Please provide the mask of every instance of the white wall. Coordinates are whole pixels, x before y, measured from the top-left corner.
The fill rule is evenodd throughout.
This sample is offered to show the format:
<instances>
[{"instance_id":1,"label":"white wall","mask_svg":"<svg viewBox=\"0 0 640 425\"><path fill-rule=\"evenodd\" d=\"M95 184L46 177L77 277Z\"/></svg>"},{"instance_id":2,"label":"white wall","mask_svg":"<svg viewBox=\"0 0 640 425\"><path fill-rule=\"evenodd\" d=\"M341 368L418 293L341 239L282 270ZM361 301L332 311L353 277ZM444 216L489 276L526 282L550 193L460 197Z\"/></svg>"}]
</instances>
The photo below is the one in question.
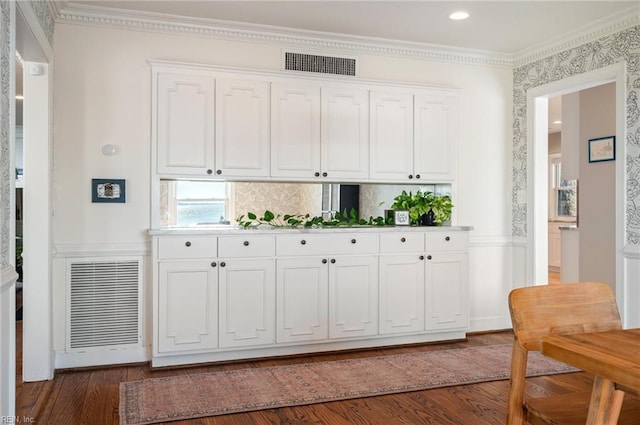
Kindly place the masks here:
<instances>
[{"instance_id":1,"label":"white wall","mask_svg":"<svg viewBox=\"0 0 640 425\"><path fill-rule=\"evenodd\" d=\"M108 249L144 249L148 240L146 232L150 225L151 72L147 60L156 59L272 70L281 70L281 45L264 44L66 24L58 24L56 28L55 49L56 74L54 84L54 206L53 239L59 254L55 264L56 349L63 349L63 281L63 260L65 256L85 250ZM483 294L481 302L472 296L471 316L474 330L484 330L485 317L502 327L510 326L506 306L506 293L511 286L510 255L511 243L512 73L510 69L480 65L459 64L359 54L360 78L450 86L460 88L459 176L454 189L458 224L473 225L471 275L472 294ZM90 204L90 178L125 178L127 182L127 202L123 204ZM99 148L108 142L120 147L117 156L104 157ZM485 273L489 263L492 273Z\"/></svg>"}]
</instances>

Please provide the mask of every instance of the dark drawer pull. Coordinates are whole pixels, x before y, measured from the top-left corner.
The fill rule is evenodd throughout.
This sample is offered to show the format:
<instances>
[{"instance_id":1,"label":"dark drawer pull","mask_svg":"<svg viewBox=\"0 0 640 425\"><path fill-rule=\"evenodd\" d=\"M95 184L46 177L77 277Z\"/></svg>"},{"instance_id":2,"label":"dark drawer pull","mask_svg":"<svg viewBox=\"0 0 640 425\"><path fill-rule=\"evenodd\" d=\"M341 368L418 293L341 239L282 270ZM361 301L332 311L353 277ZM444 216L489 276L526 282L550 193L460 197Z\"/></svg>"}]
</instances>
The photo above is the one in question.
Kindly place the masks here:
<instances>
[{"instance_id":1,"label":"dark drawer pull","mask_svg":"<svg viewBox=\"0 0 640 425\"><path fill-rule=\"evenodd\" d=\"M446 237L445 238L446 241L450 241L450 237L448 236Z\"/></svg>"},{"instance_id":2,"label":"dark drawer pull","mask_svg":"<svg viewBox=\"0 0 640 425\"><path fill-rule=\"evenodd\" d=\"M333 265L336 261L335 259L331 259L330 261Z\"/></svg>"},{"instance_id":3,"label":"dark drawer pull","mask_svg":"<svg viewBox=\"0 0 640 425\"><path fill-rule=\"evenodd\" d=\"M243 244L245 246L249 246L249 241L244 241Z\"/></svg>"},{"instance_id":4,"label":"dark drawer pull","mask_svg":"<svg viewBox=\"0 0 640 425\"><path fill-rule=\"evenodd\" d=\"M191 242L189 241L188 240L185 244L186 247L190 247L191 246Z\"/></svg>"},{"instance_id":5,"label":"dark drawer pull","mask_svg":"<svg viewBox=\"0 0 640 425\"><path fill-rule=\"evenodd\" d=\"M422 255L420 255L419 258L420 260L424 260L424 256Z\"/></svg>"},{"instance_id":6,"label":"dark drawer pull","mask_svg":"<svg viewBox=\"0 0 640 425\"><path fill-rule=\"evenodd\" d=\"M210 175L211 174L213 173L213 170L209 169L207 169L206 173Z\"/></svg>"},{"instance_id":7,"label":"dark drawer pull","mask_svg":"<svg viewBox=\"0 0 640 425\"><path fill-rule=\"evenodd\" d=\"M323 177L327 177L328 174L325 172L323 172L322 175Z\"/></svg>"},{"instance_id":8,"label":"dark drawer pull","mask_svg":"<svg viewBox=\"0 0 640 425\"><path fill-rule=\"evenodd\" d=\"M315 172L314 175L314 176L319 177L320 175L320 173L319 172Z\"/></svg>"},{"instance_id":9,"label":"dark drawer pull","mask_svg":"<svg viewBox=\"0 0 640 425\"><path fill-rule=\"evenodd\" d=\"M322 263L325 264L327 263L327 259L322 259Z\"/></svg>"},{"instance_id":10,"label":"dark drawer pull","mask_svg":"<svg viewBox=\"0 0 640 425\"><path fill-rule=\"evenodd\" d=\"M306 239L305 241L304 239L300 241L301 246L302 245L305 245L306 243Z\"/></svg>"},{"instance_id":11,"label":"dark drawer pull","mask_svg":"<svg viewBox=\"0 0 640 425\"><path fill-rule=\"evenodd\" d=\"M217 175L221 175L222 174L222 170L218 169L216 172Z\"/></svg>"},{"instance_id":12,"label":"dark drawer pull","mask_svg":"<svg viewBox=\"0 0 640 425\"><path fill-rule=\"evenodd\" d=\"M401 240L402 243L406 242L406 238L404 237L402 237Z\"/></svg>"},{"instance_id":13,"label":"dark drawer pull","mask_svg":"<svg viewBox=\"0 0 640 425\"><path fill-rule=\"evenodd\" d=\"M428 260L431 260L432 258L431 254L430 256L429 254L427 257Z\"/></svg>"},{"instance_id":14,"label":"dark drawer pull","mask_svg":"<svg viewBox=\"0 0 640 425\"><path fill-rule=\"evenodd\" d=\"M216 262L212 262L211 265L211 267L216 267L217 265L217 263Z\"/></svg>"},{"instance_id":15,"label":"dark drawer pull","mask_svg":"<svg viewBox=\"0 0 640 425\"><path fill-rule=\"evenodd\" d=\"M220 265L221 267L225 267L226 265L226 263L225 262L221 262Z\"/></svg>"},{"instance_id":16,"label":"dark drawer pull","mask_svg":"<svg viewBox=\"0 0 640 425\"><path fill-rule=\"evenodd\" d=\"M409 179L413 179L413 175L409 175L408 177Z\"/></svg>"},{"instance_id":17,"label":"dark drawer pull","mask_svg":"<svg viewBox=\"0 0 640 425\"><path fill-rule=\"evenodd\" d=\"M418 173L416 176L416 179L420 179L420 175Z\"/></svg>"},{"instance_id":18,"label":"dark drawer pull","mask_svg":"<svg viewBox=\"0 0 640 425\"><path fill-rule=\"evenodd\" d=\"M354 244L356 243L356 239L351 239L351 243Z\"/></svg>"}]
</instances>

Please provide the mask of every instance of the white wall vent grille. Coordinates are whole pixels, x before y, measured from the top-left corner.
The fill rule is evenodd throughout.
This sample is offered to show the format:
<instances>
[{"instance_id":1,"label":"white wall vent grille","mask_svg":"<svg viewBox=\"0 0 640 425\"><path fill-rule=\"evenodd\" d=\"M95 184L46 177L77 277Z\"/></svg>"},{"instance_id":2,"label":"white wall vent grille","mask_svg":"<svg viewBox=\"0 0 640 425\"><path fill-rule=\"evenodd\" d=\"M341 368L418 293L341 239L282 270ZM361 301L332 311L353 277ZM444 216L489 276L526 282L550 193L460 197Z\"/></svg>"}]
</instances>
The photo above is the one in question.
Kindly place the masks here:
<instances>
[{"instance_id":1,"label":"white wall vent grille","mask_svg":"<svg viewBox=\"0 0 640 425\"><path fill-rule=\"evenodd\" d=\"M84 259L69 261L69 276L68 343L70 349L75 350L82 348L116 346L139 344L141 340L140 288L141 276L141 260L105 261L90 261Z\"/></svg>"},{"instance_id":2,"label":"white wall vent grille","mask_svg":"<svg viewBox=\"0 0 640 425\"><path fill-rule=\"evenodd\" d=\"M320 73L347 76L357 76L356 64L357 64L356 58L328 56L293 52L284 52L284 60L285 70Z\"/></svg>"}]
</instances>

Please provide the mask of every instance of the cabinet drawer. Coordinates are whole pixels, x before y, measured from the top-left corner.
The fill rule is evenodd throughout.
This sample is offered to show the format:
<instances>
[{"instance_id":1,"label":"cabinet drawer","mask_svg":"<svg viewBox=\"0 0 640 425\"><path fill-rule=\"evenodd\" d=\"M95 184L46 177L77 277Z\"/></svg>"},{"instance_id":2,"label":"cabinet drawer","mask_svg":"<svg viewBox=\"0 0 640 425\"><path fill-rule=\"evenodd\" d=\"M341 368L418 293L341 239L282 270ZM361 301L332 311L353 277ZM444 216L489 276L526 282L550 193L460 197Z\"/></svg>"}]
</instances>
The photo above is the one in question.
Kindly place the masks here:
<instances>
[{"instance_id":1,"label":"cabinet drawer","mask_svg":"<svg viewBox=\"0 0 640 425\"><path fill-rule=\"evenodd\" d=\"M425 238L424 233L418 232L397 233L384 233L380 235L380 252L385 253L421 252L425 251Z\"/></svg>"},{"instance_id":2,"label":"cabinet drawer","mask_svg":"<svg viewBox=\"0 0 640 425\"><path fill-rule=\"evenodd\" d=\"M346 233L342 234L333 233L329 235L323 235L313 234L290 236L280 236L276 238L276 251L278 256L297 256L353 254L378 253L378 235L361 233L355 234Z\"/></svg>"},{"instance_id":3,"label":"cabinet drawer","mask_svg":"<svg viewBox=\"0 0 640 425\"><path fill-rule=\"evenodd\" d=\"M162 237L158 238L158 258L163 259L173 258L180 259L211 258L217 257L217 238L213 236L172 236L170 237Z\"/></svg>"},{"instance_id":4,"label":"cabinet drawer","mask_svg":"<svg viewBox=\"0 0 640 425\"><path fill-rule=\"evenodd\" d=\"M431 233L426 233L426 251L466 251L468 248L468 239L467 232L453 232L438 231Z\"/></svg>"},{"instance_id":5,"label":"cabinet drawer","mask_svg":"<svg viewBox=\"0 0 640 425\"><path fill-rule=\"evenodd\" d=\"M275 255L275 238L272 236L221 236L219 239L219 257L223 258L232 257L270 257Z\"/></svg>"}]
</instances>

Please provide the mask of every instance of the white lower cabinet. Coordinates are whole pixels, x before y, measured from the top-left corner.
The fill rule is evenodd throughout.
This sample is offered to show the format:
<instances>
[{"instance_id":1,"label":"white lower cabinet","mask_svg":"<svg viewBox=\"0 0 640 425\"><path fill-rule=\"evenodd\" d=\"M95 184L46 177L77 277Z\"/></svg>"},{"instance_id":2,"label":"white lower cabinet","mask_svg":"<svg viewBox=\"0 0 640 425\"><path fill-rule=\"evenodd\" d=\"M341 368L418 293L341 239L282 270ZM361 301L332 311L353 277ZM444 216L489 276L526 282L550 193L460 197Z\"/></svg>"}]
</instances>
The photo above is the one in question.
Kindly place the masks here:
<instances>
[{"instance_id":1,"label":"white lower cabinet","mask_svg":"<svg viewBox=\"0 0 640 425\"><path fill-rule=\"evenodd\" d=\"M218 347L218 270L208 261L181 261L179 262L163 262L159 264L158 298L157 349L159 353L191 351L212 349Z\"/></svg>"},{"instance_id":2,"label":"white lower cabinet","mask_svg":"<svg viewBox=\"0 0 640 425\"><path fill-rule=\"evenodd\" d=\"M153 366L160 366L310 352L463 338L468 325L468 232L414 229L375 231L368 229L360 232L302 231L298 233L245 232L222 235L189 233L155 237L154 242L154 327Z\"/></svg>"},{"instance_id":3,"label":"white lower cabinet","mask_svg":"<svg viewBox=\"0 0 640 425\"><path fill-rule=\"evenodd\" d=\"M379 296L380 301L379 324L379 334L392 334L424 331L424 274L425 270L423 254L402 254L400 255L380 255Z\"/></svg>"},{"instance_id":4,"label":"white lower cabinet","mask_svg":"<svg viewBox=\"0 0 640 425\"><path fill-rule=\"evenodd\" d=\"M447 252L436 252L428 255L425 264L425 325L427 330L440 330L463 329L468 326L468 289L467 254L460 252L451 253Z\"/></svg>"},{"instance_id":5,"label":"white lower cabinet","mask_svg":"<svg viewBox=\"0 0 640 425\"><path fill-rule=\"evenodd\" d=\"M281 343L303 341L325 340L328 336L328 259L314 257L309 258L277 259L277 284L276 288L277 300L276 308L277 314L277 342Z\"/></svg>"},{"instance_id":6,"label":"white lower cabinet","mask_svg":"<svg viewBox=\"0 0 640 425\"><path fill-rule=\"evenodd\" d=\"M266 345L275 343L275 268L273 259L231 259L219 261L219 347L236 347L256 345Z\"/></svg>"},{"instance_id":7,"label":"white lower cabinet","mask_svg":"<svg viewBox=\"0 0 640 425\"><path fill-rule=\"evenodd\" d=\"M344 338L376 335L378 330L378 256L356 256L352 257L343 256L329 259L329 338Z\"/></svg>"}]
</instances>

